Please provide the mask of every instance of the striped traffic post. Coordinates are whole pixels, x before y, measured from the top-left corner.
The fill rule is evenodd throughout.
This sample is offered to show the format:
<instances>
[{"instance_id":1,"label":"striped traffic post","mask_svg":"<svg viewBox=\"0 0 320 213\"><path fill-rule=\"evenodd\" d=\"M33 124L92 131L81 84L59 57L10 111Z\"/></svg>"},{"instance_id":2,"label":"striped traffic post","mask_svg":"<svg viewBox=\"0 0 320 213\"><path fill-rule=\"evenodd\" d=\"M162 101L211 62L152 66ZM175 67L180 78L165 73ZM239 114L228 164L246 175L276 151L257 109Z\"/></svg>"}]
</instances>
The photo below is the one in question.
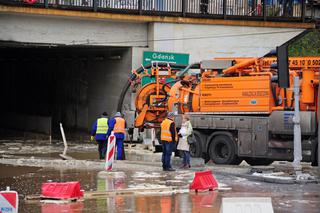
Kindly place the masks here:
<instances>
[{"instance_id":1,"label":"striped traffic post","mask_svg":"<svg viewBox=\"0 0 320 213\"><path fill-rule=\"evenodd\" d=\"M111 132L111 134L108 139L107 150L106 161L105 168L107 171L111 171L112 169L114 158L115 152L115 148L116 138L113 132Z\"/></svg>"}]
</instances>

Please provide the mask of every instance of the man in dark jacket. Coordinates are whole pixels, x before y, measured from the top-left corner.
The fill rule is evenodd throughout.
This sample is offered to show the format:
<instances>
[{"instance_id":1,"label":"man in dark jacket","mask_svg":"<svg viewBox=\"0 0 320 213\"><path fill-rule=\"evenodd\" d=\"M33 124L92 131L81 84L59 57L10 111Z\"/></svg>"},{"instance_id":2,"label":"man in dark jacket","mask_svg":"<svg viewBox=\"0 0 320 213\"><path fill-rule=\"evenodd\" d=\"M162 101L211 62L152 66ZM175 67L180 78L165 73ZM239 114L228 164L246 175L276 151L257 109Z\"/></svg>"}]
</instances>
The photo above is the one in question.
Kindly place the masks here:
<instances>
[{"instance_id":1,"label":"man in dark jacket","mask_svg":"<svg viewBox=\"0 0 320 213\"><path fill-rule=\"evenodd\" d=\"M109 115L105 112L103 112L100 118L97 119L93 125L91 133L91 141L93 141L95 135L95 138L98 144L98 148L99 156L100 159L104 159L107 149L107 141L110 134L112 130L112 128L110 124L110 121L107 116Z\"/></svg>"}]
</instances>

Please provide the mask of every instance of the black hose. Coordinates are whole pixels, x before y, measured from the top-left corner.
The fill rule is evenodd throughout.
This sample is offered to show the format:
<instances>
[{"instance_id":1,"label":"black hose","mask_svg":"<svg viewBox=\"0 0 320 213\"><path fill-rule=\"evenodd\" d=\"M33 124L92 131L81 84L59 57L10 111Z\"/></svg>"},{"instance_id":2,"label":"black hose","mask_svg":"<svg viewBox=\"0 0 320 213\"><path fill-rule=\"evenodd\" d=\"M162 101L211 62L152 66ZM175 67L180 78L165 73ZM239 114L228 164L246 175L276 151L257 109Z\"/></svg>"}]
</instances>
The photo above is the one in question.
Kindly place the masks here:
<instances>
[{"instance_id":1,"label":"black hose","mask_svg":"<svg viewBox=\"0 0 320 213\"><path fill-rule=\"evenodd\" d=\"M166 93L165 88L168 84L179 81L180 80L176 79L165 83L162 87L162 90L165 95L166 96L162 99L157 101L157 103L163 102L167 100L168 96L167 91Z\"/></svg>"},{"instance_id":2,"label":"black hose","mask_svg":"<svg viewBox=\"0 0 320 213\"><path fill-rule=\"evenodd\" d=\"M125 96L130 86L131 82L137 78L137 76L134 72L129 78L122 89L118 103L117 110L119 112L121 112L124 99ZM192 66L179 64L162 62L158 62L156 65L159 67L167 67L168 65L173 68L178 69L186 69L187 67L192 68L199 68L199 64L198 66ZM145 66L143 67L141 67L136 70L136 73L139 74L145 70L151 68L153 64L149 64Z\"/></svg>"}]
</instances>

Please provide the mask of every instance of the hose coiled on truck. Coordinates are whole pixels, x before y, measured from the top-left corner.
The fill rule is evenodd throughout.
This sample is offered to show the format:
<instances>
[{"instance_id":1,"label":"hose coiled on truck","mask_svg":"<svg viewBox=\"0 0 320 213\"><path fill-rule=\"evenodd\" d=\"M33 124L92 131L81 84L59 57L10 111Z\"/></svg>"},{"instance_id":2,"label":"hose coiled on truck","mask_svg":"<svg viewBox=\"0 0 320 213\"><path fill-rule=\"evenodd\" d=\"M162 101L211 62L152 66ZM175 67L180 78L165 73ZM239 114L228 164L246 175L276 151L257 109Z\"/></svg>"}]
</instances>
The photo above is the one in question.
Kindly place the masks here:
<instances>
[{"instance_id":1,"label":"hose coiled on truck","mask_svg":"<svg viewBox=\"0 0 320 213\"><path fill-rule=\"evenodd\" d=\"M135 80L137 78L137 74L139 74L143 72L144 70L149 69L154 65L152 64L147 64L149 65L139 67L134 74L133 72L122 89L118 103L117 109L118 113L122 111L122 107L125 96L130 86L131 82ZM185 70L181 72L183 73L177 77L180 77L185 74L187 70L192 69L197 69L200 67L199 63L192 64L190 65L186 65L173 63L161 62L157 62L155 65L159 67L166 67L170 66L171 68L178 69L183 69Z\"/></svg>"}]
</instances>

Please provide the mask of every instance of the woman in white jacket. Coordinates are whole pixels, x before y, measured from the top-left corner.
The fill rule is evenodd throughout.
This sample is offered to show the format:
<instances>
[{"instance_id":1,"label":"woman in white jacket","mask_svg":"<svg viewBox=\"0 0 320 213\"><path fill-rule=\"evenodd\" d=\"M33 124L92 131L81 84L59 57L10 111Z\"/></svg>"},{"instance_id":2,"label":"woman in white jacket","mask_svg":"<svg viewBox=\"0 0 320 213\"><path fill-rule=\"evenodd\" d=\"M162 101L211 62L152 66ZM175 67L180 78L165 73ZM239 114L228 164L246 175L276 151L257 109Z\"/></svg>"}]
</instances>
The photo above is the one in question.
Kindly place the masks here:
<instances>
[{"instance_id":1,"label":"woman in white jacket","mask_svg":"<svg viewBox=\"0 0 320 213\"><path fill-rule=\"evenodd\" d=\"M187 140L188 136L192 134L193 131L191 123L189 118L187 115L183 115L182 119L182 123L181 128L178 134L179 134L179 142L177 148L177 149L182 151L183 155L183 163L181 167L182 168L190 168L190 153L189 151L190 147Z\"/></svg>"}]
</instances>

